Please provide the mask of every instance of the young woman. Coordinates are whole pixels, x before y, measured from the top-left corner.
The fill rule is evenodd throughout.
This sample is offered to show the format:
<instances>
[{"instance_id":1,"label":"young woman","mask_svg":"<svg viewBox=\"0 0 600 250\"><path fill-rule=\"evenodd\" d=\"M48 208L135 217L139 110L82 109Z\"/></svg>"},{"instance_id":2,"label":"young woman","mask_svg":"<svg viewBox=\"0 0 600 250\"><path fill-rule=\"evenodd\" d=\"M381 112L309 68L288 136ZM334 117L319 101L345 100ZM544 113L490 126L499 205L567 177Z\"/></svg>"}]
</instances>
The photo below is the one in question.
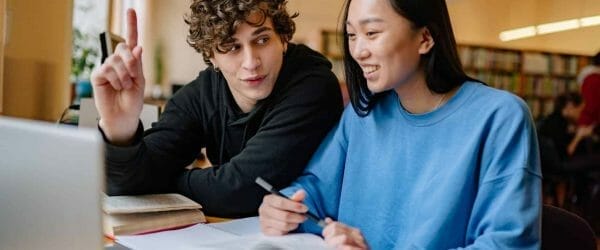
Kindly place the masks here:
<instances>
[{"instance_id":1,"label":"young woman","mask_svg":"<svg viewBox=\"0 0 600 250\"><path fill-rule=\"evenodd\" d=\"M99 127L106 139L107 191L109 195L179 192L202 204L204 212L209 215L225 217L255 216L265 192L253 182L258 175L274 180L275 187L285 187L300 175L321 141L338 120L343 110L341 92L336 78L326 58L305 46L289 43L295 30L293 16L286 11L286 0L192 0L186 21L189 26L188 43L201 54L209 67L199 72L198 76L170 99L159 121L144 132L138 119L142 108L145 81L141 63L142 49L137 44L137 20L133 10L128 13L129 36L126 43L119 44L114 54L106 59L105 63L92 74L95 100L100 116ZM204 147L213 166L205 169L185 169Z\"/></svg>"},{"instance_id":2,"label":"young woman","mask_svg":"<svg viewBox=\"0 0 600 250\"><path fill-rule=\"evenodd\" d=\"M294 230L322 234L327 243L338 248L409 249L441 249L462 248L485 249L538 249L540 244L541 178L536 136L530 113L522 100L507 92L494 89L467 77L461 68L445 0L347 0L345 6L344 43L345 71L353 108L346 109L339 124L326 138L314 155L303 175L283 191L291 200L272 195L265 196L259 210L261 226L264 233L272 235L285 234ZM305 219L304 213L308 210L328 220L324 229Z\"/></svg>"}]
</instances>

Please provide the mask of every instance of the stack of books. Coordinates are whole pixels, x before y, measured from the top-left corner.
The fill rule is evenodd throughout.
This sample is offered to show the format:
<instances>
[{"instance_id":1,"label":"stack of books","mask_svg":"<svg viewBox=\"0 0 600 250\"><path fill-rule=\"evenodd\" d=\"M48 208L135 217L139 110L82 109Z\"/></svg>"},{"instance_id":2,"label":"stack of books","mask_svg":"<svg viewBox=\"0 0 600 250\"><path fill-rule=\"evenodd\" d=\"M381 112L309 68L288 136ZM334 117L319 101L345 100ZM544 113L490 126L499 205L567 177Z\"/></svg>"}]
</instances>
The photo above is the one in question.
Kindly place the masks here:
<instances>
[{"instance_id":1,"label":"stack of books","mask_svg":"<svg viewBox=\"0 0 600 250\"><path fill-rule=\"evenodd\" d=\"M180 194L154 194L150 195L128 196L104 196L103 209L104 213L103 224L104 234L109 237L113 237L116 235L124 235L141 234L173 229L206 222L206 218L201 210L201 205Z\"/></svg>"}]
</instances>

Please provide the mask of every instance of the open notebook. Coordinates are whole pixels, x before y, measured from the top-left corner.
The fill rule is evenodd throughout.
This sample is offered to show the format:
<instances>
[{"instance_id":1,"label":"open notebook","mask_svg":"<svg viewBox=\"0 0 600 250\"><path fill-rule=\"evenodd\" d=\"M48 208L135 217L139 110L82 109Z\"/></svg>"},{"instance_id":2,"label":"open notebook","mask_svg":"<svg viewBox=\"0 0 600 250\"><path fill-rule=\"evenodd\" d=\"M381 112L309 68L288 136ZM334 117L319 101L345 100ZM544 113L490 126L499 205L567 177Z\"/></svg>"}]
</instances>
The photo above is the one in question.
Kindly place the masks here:
<instances>
[{"instance_id":1,"label":"open notebook","mask_svg":"<svg viewBox=\"0 0 600 250\"><path fill-rule=\"evenodd\" d=\"M144 235L128 236L117 236L116 239L118 243L133 249L203 249L317 249L330 249L325 244L321 237L311 234L291 234L284 236L271 237L263 235L260 231L259 222L257 216L220 223L206 224L198 224L187 228Z\"/></svg>"}]
</instances>

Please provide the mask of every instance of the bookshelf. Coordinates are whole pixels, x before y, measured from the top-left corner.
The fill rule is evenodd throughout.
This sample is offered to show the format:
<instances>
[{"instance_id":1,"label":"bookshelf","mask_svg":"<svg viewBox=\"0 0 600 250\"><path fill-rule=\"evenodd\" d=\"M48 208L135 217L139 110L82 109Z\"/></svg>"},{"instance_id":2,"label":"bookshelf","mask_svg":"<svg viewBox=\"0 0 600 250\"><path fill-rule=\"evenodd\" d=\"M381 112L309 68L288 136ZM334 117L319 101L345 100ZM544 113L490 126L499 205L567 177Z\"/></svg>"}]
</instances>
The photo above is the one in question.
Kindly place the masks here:
<instances>
[{"instance_id":1,"label":"bookshelf","mask_svg":"<svg viewBox=\"0 0 600 250\"><path fill-rule=\"evenodd\" d=\"M321 46L320 51L332 64L332 71L336 76L340 84L344 105L347 105L349 102L349 95L346 84L344 74L344 70L342 52L342 46L343 40L341 34L333 30L321 30Z\"/></svg>"},{"instance_id":2,"label":"bookshelf","mask_svg":"<svg viewBox=\"0 0 600 250\"><path fill-rule=\"evenodd\" d=\"M535 119L548 115L553 109L553 103L556 96L571 91L578 91L579 87L576 82L577 75L582 67L588 65L591 60L589 56L526 50L506 49L472 45L458 45L458 51L461 62L467 74L488 84L493 87L510 91L524 99L527 103Z\"/></svg>"}]
</instances>

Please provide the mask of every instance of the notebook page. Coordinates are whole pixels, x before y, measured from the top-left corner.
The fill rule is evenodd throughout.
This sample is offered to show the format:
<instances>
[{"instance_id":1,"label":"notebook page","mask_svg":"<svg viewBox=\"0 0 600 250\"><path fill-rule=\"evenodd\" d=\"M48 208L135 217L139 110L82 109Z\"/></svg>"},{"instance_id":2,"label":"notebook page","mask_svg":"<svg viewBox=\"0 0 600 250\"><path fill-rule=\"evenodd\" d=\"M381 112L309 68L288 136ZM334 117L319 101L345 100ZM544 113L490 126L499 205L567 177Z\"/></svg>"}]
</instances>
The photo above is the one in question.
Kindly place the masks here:
<instances>
[{"instance_id":1,"label":"notebook page","mask_svg":"<svg viewBox=\"0 0 600 250\"><path fill-rule=\"evenodd\" d=\"M150 250L155 249L189 249L195 246L200 246L216 242L229 241L239 237L235 235L210 227L204 224L198 224L193 226L181 229L141 235L127 236L117 236L116 241L121 244L132 249L146 249Z\"/></svg>"}]
</instances>

